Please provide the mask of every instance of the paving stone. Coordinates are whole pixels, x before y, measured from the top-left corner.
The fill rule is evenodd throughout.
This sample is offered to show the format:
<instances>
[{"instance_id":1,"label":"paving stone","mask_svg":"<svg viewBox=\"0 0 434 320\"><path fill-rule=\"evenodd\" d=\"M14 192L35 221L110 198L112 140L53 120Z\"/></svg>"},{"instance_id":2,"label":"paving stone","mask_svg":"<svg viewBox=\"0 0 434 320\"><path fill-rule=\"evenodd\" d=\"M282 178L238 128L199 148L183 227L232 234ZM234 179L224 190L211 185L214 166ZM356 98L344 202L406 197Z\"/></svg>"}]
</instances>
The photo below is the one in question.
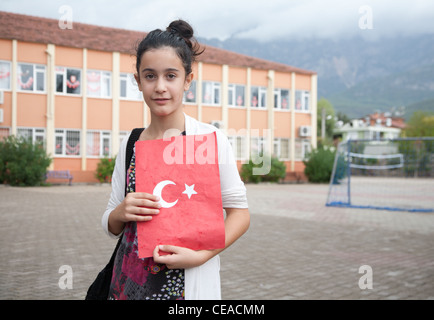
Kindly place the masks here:
<instances>
[{"instance_id":1,"label":"paving stone","mask_svg":"<svg viewBox=\"0 0 434 320\"><path fill-rule=\"evenodd\" d=\"M328 185L306 184L283 185L273 184L246 185L251 215L251 226L247 233L232 246L221 254L222 299L262 300L349 299L361 300L434 299L434 214L325 207ZM111 189L109 185L82 185L27 188L16 188L0 185L0 239L2 246L0 254L0 300L28 299L73 300L84 299L87 288L109 259L116 242L105 235L101 226L101 216L107 204ZM60 289L59 281L63 274L59 271L60 266L70 266L73 273L73 289ZM359 280L365 273L359 273L359 268L364 265L371 266L373 275L373 288L361 290Z\"/></svg>"}]
</instances>

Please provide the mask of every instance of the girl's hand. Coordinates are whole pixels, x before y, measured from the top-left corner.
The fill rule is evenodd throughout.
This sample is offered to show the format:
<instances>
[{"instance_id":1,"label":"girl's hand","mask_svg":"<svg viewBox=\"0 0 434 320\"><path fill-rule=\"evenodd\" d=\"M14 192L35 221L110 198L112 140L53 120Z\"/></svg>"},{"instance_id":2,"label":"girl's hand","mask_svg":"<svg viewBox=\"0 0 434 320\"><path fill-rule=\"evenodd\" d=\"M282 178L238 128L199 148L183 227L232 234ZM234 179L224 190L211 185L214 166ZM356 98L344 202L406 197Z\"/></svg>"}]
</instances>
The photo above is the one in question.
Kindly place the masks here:
<instances>
[{"instance_id":1,"label":"girl's hand","mask_svg":"<svg viewBox=\"0 0 434 320\"><path fill-rule=\"evenodd\" d=\"M152 220L152 216L158 214L161 207L161 204L157 201L161 200L156 196L146 193L128 193L124 199L110 214L108 223L109 231L116 235L120 234L123 231L125 223L133 221L140 222Z\"/></svg>"},{"instance_id":2,"label":"girl's hand","mask_svg":"<svg viewBox=\"0 0 434 320\"><path fill-rule=\"evenodd\" d=\"M170 245L159 245L154 249L153 256L155 262L166 264L169 269L182 269L200 266L219 253L236 241L240 236L246 232L250 224L250 217L248 209L225 208L226 212L225 229L225 248L210 250L202 250L196 251L186 248ZM158 251L163 251L170 254L168 255L160 255Z\"/></svg>"},{"instance_id":3,"label":"girl's hand","mask_svg":"<svg viewBox=\"0 0 434 320\"><path fill-rule=\"evenodd\" d=\"M119 210L118 214L118 218L122 223L133 221L139 222L140 221L148 221L152 219L152 215L158 214L161 207L158 197L151 194L145 193L128 193L121 204Z\"/></svg>"},{"instance_id":4,"label":"girl's hand","mask_svg":"<svg viewBox=\"0 0 434 320\"><path fill-rule=\"evenodd\" d=\"M175 246L171 245L158 245L154 250L153 254L153 258L155 262L165 264L170 269L183 269L195 267L201 265L211 258L215 254L212 254L212 250L201 250L197 251L182 247ZM163 251L170 254L164 255L160 255L159 251Z\"/></svg>"}]
</instances>

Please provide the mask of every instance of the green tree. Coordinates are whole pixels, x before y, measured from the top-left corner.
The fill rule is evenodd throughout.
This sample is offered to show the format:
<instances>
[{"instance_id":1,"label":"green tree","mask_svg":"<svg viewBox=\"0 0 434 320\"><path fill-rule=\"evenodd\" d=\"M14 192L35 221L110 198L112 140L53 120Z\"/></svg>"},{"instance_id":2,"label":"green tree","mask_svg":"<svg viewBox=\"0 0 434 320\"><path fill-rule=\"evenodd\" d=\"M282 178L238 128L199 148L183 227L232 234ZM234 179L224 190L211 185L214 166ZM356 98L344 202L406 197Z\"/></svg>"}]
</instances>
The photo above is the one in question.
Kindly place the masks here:
<instances>
[{"instance_id":1,"label":"green tree","mask_svg":"<svg viewBox=\"0 0 434 320\"><path fill-rule=\"evenodd\" d=\"M322 129L323 109L325 112L325 141L320 141L321 144L331 144L333 136L333 132L335 125L335 111L333 105L329 101L322 97L317 104L317 136L321 138L322 136Z\"/></svg>"},{"instance_id":2,"label":"green tree","mask_svg":"<svg viewBox=\"0 0 434 320\"><path fill-rule=\"evenodd\" d=\"M44 184L46 171L51 162L51 158L48 157L43 147L42 143L33 144L30 140L14 136L10 136L0 141L0 183L6 183L15 186L34 186Z\"/></svg>"},{"instance_id":3,"label":"green tree","mask_svg":"<svg viewBox=\"0 0 434 320\"><path fill-rule=\"evenodd\" d=\"M331 147L323 146L312 151L303 162L305 166L304 172L310 182L319 183L325 183L330 181L331 176L333 168L334 161L336 150Z\"/></svg>"},{"instance_id":4,"label":"green tree","mask_svg":"<svg viewBox=\"0 0 434 320\"><path fill-rule=\"evenodd\" d=\"M404 130L403 135L406 137L434 137L434 113L432 112L417 111L413 113L413 114L407 124L407 126Z\"/></svg>"}]
</instances>

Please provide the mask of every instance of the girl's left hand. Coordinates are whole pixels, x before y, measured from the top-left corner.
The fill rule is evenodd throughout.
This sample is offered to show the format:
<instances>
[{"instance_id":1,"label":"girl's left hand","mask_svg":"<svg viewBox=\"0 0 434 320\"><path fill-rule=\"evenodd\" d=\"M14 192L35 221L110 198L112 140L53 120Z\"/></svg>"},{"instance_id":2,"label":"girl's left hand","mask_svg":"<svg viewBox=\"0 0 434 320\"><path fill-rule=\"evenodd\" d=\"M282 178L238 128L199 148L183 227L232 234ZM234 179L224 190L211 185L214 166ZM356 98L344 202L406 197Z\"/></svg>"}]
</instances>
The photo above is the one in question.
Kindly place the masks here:
<instances>
[{"instance_id":1,"label":"girl's left hand","mask_svg":"<svg viewBox=\"0 0 434 320\"><path fill-rule=\"evenodd\" d=\"M170 269L184 269L189 268L196 267L204 263L212 256L211 251L205 250L201 250L197 251L182 247L170 245L157 245L153 252L153 258L155 262L165 264ZM159 251L163 251L169 254L164 255L160 255Z\"/></svg>"}]
</instances>

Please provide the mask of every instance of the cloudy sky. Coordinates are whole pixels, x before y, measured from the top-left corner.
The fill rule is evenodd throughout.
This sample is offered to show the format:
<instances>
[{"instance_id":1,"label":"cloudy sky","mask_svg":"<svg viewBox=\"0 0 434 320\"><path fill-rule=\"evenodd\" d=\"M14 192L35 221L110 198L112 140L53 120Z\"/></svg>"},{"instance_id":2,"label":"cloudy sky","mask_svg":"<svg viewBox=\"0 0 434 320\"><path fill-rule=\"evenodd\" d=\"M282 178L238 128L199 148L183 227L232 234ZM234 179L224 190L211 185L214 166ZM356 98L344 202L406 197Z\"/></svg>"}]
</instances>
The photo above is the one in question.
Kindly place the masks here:
<instances>
[{"instance_id":1,"label":"cloudy sky","mask_svg":"<svg viewBox=\"0 0 434 320\"><path fill-rule=\"evenodd\" d=\"M237 37L251 38L262 41L295 38L315 37L320 38L341 38L358 34L371 36L376 38L400 34L406 35L427 33L434 34L434 1L428 0L263 0L113 0L0 0L0 10L58 19L65 13L58 10L66 4L72 14L72 21L134 30L149 31L158 28L165 28L172 20L180 18L187 20L192 24L198 37L225 39L232 36Z\"/></svg>"}]
</instances>

